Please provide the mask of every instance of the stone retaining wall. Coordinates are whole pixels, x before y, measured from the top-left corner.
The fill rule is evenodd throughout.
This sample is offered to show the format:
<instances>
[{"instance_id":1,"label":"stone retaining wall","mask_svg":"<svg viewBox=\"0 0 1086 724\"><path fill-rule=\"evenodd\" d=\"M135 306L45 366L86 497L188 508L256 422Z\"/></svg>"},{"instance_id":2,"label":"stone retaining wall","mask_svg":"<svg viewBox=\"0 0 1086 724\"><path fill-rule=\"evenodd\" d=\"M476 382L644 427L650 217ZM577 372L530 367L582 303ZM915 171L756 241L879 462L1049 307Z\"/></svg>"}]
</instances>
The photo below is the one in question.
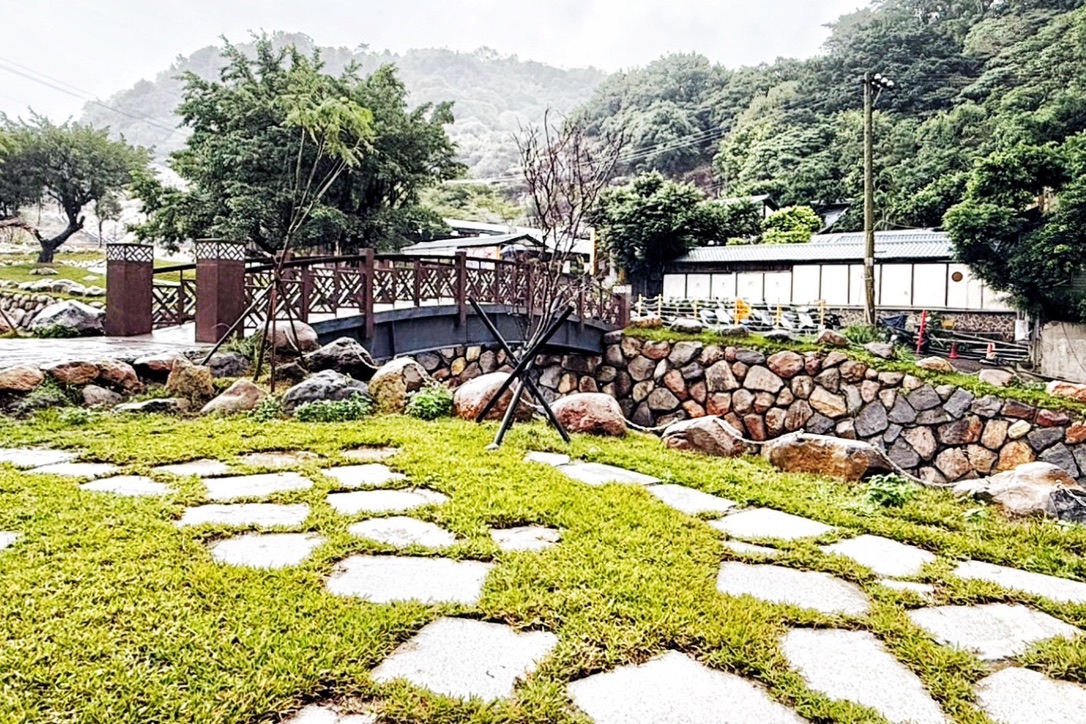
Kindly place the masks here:
<instances>
[{"instance_id":1,"label":"stone retaining wall","mask_svg":"<svg viewBox=\"0 0 1086 724\"><path fill-rule=\"evenodd\" d=\"M498 371L510 372L512 368L507 362L506 354L495 346L460 346L414 355L415 358L434 379L454 387L482 375Z\"/></svg>"},{"instance_id":2,"label":"stone retaining wall","mask_svg":"<svg viewBox=\"0 0 1086 724\"><path fill-rule=\"evenodd\" d=\"M1009 342L1014 340L1016 314L1012 312L938 312L942 318L953 325L953 330L965 333L985 335L998 335L1001 340ZM842 326L859 325L865 324L863 308L833 309L840 316ZM920 313L913 311L879 308L880 316L904 313L910 316L913 328L919 324Z\"/></svg>"},{"instance_id":3,"label":"stone retaining wall","mask_svg":"<svg viewBox=\"0 0 1086 724\"><path fill-rule=\"evenodd\" d=\"M616 333L609 336L604 357L573 356L540 358L539 382L549 396L557 397L576 391L602 391L615 397L629 419L648 428L702 415L720 415L751 439L764 441L796 430L866 440L886 449L891 460L921 478L935 482L977 477L1039 459L1058 465L1080 480L1086 477L1086 421L1072 419L1066 414L992 396L978 397L962 387L933 386L922 379L899 372L880 372L838 350L801 354L789 351L768 355L754 349L687 342L648 342Z\"/></svg>"},{"instance_id":4,"label":"stone retaining wall","mask_svg":"<svg viewBox=\"0 0 1086 724\"><path fill-rule=\"evenodd\" d=\"M45 294L35 294L0 291L0 308L18 329L28 329L31 321L36 314L48 305L55 303L58 299ZM0 327L3 327L3 319L0 317Z\"/></svg>"}]
</instances>

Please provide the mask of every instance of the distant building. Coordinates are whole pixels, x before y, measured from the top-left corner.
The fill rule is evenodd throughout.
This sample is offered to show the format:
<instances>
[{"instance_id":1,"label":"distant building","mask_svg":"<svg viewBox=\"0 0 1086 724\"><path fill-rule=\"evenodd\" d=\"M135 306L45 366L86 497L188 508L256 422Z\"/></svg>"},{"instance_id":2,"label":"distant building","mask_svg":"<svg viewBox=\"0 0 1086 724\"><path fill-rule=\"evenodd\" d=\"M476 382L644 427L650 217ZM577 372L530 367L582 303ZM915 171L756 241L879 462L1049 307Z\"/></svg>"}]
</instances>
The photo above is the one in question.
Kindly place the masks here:
<instances>
[{"instance_id":1,"label":"distant building","mask_svg":"<svg viewBox=\"0 0 1086 724\"><path fill-rule=\"evenodd\" d=\"M716 200L717 202L725 205L734 203L747 202L755 205L759 210L763 220L779 209L777 202L768 194L762 194L743 197L734 197Z\"/></svg>"},{"instance_id":2,"label":"distant building","mask_svg":"<svg viewBox=\"0 0 1086 724\"><path fill-rule=\"evenodd\" d=\"M488 235L456 237L418 243L401 249L399 253L416 256L453 256L459 251L465 251L470 258L498 259L509 258L521 253L538 256L544 252L545 247L540 239L528 233L508 233L501 235Z\"/></svg>"}]
</instances>

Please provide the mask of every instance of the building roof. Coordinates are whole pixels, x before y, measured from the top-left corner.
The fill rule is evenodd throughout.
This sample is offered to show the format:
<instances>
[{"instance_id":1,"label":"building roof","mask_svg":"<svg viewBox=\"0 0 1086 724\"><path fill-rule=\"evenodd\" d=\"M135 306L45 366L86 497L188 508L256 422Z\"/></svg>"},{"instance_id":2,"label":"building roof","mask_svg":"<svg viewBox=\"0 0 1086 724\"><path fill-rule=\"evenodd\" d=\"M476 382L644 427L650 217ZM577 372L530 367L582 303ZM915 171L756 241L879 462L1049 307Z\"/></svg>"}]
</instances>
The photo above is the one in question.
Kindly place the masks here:
<instances>
[{"instance_id":1,"label":"building roof","mask_svg":"<svg viewBox=\"0 0 1086 724\"><path fill-rule=\"evenodd\" d=\"M864 233L816 234L807 244L767 244L700 247L677 259L674 263L693 264L699 263L712 264L847 261L862 261L864 254ZM929 230L877 231L875 259L916 259L949 260L953 258L953 247L947 235L943 232Z\"/></svg>"},{"instance_id":2,"label":"building roof","mask_svg":"<svg viewBox=\"0 0 1086 724\"><path fill-rule=\"evenodd\" d=\"M716 199L715 201L722 204L729 204L741 202L749 202L758 205L765 205L775 210L778 209L778 205L774 198L769 194L754 195L739 197L732 197L721 199Z\"/></svg>"},{"instance_id":3,"label":"building roof","mask_svg":"<svg viewBox=\"0 0 1086 724\"><path fill-rule=\"evenodd\" d=\"M539 240L530 234L524 233L514 233L501 235L487 235L475 237L459 237L418 243L401 249L400 253L420 255L435 253L450 253L460 249L498 247L514 243L518 243L528 246L542 246Z\"/></svg>"}]
</instances>

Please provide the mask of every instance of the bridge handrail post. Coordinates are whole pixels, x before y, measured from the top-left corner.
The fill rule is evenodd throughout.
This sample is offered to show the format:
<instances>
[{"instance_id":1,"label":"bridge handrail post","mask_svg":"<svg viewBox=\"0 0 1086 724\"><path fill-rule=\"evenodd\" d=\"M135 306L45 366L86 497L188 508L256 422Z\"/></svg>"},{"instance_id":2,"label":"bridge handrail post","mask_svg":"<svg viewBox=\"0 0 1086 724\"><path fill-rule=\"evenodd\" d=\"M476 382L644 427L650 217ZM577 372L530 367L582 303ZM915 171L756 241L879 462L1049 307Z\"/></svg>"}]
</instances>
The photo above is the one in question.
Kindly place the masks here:
<instances>
[{"instance_id":1,"label":"bridge handrail post","mask_svg":"<svg viewBox=\"0 0 1086 724\"><path fill-rule=\"evenodd\" d=\"M454 291L455 299L458 309L458 326L462 326L466 323L467 313L467 252L463 250L458 250L455 254Z\"/></svg>"},{"instance_id":2,"label":"bridge handrail post","mask_svg":"<svg viewBox=\"0 0 1086 724\"><path fill-rule=\"evenodd\" d=\"M105 328L107 334L114 336L134 336L152 333L154 325L154 294L153 247L149 245L133 244L107 244L106 249L107 280Z\"/></svg>"},{"instance_id":3,"label":"bridge handrail post","mask_svg":"<svg viewBox=\"0 0 1086 724\"><path fill-rule=\"evenodd\" d=\"M415 308L421 306L421 275L423 268L423 261L417 258L413 260L413 282L412 295Z\"/></svg>"},{"instance_id":4,"label":"bridge handrail post","mask_svg":"<svg viewBox=\"0 0 1086 724\"><path fill-rule=\"evenodd\" d=\"M308 323L309 319L309 313L311 309L313 285L313 271L309 266L302 268L301 287L299 304L300 308L298 315L300 321Z\"/></svg>"},{"instance_id":5,"label":"bridge handrail post","mask_svg":"<svg viewBox=\"0 0 1086 724\"><path fill-rule=\"evenodd\" d=\"M374 305L375 277L374 279L375 269L374 251L371 247L364 251L362 289L362 311L365 321L365 340L372 340L375 332Z\"/></svg>"}]
</instances>

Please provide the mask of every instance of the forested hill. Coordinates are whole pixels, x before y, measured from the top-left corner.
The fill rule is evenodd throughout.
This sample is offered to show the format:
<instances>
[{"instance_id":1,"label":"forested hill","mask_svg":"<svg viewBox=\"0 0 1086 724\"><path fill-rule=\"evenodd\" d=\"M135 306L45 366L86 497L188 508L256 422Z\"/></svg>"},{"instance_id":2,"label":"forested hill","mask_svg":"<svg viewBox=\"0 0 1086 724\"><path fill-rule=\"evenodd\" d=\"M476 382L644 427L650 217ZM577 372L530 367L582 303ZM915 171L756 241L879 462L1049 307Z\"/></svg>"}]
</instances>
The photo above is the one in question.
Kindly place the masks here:
<instances>
[{"instance_id":1,"label":"forested hill","mask_svg":"<svg viewBox=\"0 0 1086 724\"><path fill-rule=\"evenodd\" d=\"M871 7L838 18L821 55L806 61L780 60L771 65L729 70L698 55L672 55L636 70L609 77L579 112L593 127L625 127L631 135L627 172L655 169L676 178L688 178L721 197L771 193L784 205L860 198L862 187L862 78L865 71L883 74L895 80L896 88L877 99L876 160L879 218L883 227L940 225L945 210L963 196L966 172L976 159L1017 144L1057 143L1086 128L1086 9L1080 0L877 0ZM845 216L844 229L861 222L860 213Z\"/></svg>"},{"instance_id":2,"label":"forested hill","mask_svg":"<svg viewBox=\"0 0 1086 724\"><path fill-rule=\"evenodd\" d=\"M522 122L539 122L548 107L566 114L587 100L606 74L593 69L563 70L540 63L523 61L484 49L469 54L437 49L415 50L400 54L370 52L364 48L354 51L343 48L321 48L322 57L329 72L338 73L352 61L366 74L389 62L395 64L414 104L454 101L455 124L449 129L449 135L459 145L460 157L475 177L506 174L516 163L516 151L511 139ZM207 47L177 61L153 81L142 81L105 102L119 112L88 103L82 120L109 127L135 145L153 146L161 159L182 146L187 135L174 129L179 122L174 112L181 100L181 84L176 77L189 70L206 79L214 78L223 64L217 47ZM279 33L274 36L275 45L294 44L308 53L314 47L313 41L305 35Z\"/></svg>"}]
</instances>

